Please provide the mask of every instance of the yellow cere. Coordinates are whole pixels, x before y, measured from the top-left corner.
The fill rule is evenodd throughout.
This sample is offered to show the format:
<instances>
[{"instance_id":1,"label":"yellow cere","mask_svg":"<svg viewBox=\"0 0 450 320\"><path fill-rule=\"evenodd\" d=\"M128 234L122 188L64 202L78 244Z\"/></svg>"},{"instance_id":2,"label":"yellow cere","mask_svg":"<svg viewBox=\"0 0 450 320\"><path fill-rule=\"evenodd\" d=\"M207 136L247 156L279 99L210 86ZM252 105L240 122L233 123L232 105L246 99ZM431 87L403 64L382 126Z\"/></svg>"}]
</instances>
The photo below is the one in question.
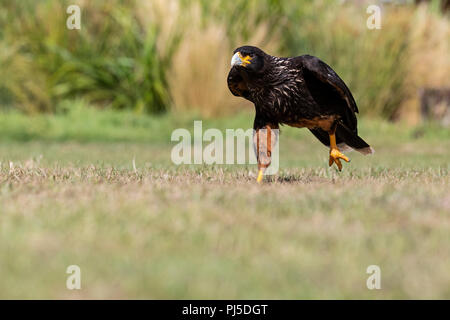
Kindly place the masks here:
<instances>
[{"instance_id":1,"label":"yellow cere","mask_svg":"<svg viewBox=\"0 0 450 320\"><path fill-rule=\"evenodd\" d=\"M238 54L242 62L243 67L244 66L247 65L251 63L252 58L249 56L248 55L244 57L239 51Z\"/></svg>"}]
</instances>

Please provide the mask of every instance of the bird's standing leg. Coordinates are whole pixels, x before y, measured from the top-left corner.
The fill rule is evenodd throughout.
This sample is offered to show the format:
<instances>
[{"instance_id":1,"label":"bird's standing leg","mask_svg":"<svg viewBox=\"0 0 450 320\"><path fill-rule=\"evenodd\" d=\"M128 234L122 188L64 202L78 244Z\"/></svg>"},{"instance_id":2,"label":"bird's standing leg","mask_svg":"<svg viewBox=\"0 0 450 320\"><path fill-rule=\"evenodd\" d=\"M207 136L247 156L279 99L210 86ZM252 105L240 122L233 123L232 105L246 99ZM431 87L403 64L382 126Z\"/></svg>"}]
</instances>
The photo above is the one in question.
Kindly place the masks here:
<instances>
[{"instance_id":1,"label":"bird's standing leg","mask_svg":"<svg viewBox=\"0 0 450 320\"><path fill-rule=\"evenodd\" d=\"M264 173L267 167L269 167L271 163L272 150L275 145L277 136L273 129L278 129L277 125L268 124L263 127L259 129L256 129L254 136L254 143L256 147L256 153L258 165L258 171L257 182L259 183L262 181Z\"/></svg>"},{"instance_id":2,"label":"bird's standing leg","mask_svg":"<svg viewBox=\"0 0 450 320\"><path fill-rule=\"evenodd\" d=\"M336 143L336 138L335 134L336 130L336 125L333 125L330 131L329 130L330 146L329 166L332 166L335 162L340 172L342 169L342 165L340 160L338 159L343 159L344 161L349 162L349 158L339 151L339 150Z\"/></svg>"}]
</instances>

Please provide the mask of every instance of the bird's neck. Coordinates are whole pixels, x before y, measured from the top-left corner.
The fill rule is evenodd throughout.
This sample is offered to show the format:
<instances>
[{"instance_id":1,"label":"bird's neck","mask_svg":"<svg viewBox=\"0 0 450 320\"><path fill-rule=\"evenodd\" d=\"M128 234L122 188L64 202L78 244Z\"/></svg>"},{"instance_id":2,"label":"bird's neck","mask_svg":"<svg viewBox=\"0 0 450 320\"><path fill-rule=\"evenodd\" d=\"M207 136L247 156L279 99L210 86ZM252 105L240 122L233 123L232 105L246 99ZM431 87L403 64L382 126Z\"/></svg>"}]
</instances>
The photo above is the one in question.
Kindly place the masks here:
<instances>
[{"instance_id":1,"label":"bird's neck","mask_svg":"<svg viewBox=\"0 0 450 320\"><path fill-rule=\"evenodd\" d=\"M292 70L289 66L289 62L287 59L275 57L270 57L269 63L266 64L267 68L262 79L265 84L265 86L269 87L274 87L282 85L287 83L291 81L293 77L292 76Z\"/></svg>"}]
</instances>

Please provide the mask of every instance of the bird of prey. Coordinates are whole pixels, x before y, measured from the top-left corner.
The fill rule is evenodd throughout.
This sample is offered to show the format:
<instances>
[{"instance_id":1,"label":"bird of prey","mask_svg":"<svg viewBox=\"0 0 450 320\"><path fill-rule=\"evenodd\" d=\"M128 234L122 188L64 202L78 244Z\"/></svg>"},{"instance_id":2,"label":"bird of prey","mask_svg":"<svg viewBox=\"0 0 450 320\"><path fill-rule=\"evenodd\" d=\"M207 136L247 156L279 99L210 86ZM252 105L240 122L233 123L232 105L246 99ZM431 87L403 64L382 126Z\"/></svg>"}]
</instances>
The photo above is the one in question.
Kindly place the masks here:
<instances>
[{"instance_id":1,"label":"bird of prey","mask_svg":"<svg viewBox=\"0 0 450 320\"><path fill-rule=\"evenodd\" d=\"M233 53L231 61L231 69L227 77L228 86L233 95L242 97L252 102L255 106L256 114L254 121L254 141L258 163L258 176L257 181L261 182L265 170L270 164L271 151L273 146L273 139L272 130L279 129L279 125L287 125L300 128L305 127L309 129L318 140L330 148L329 157L329 167L335 163L340 171L342 168L341 159L349 163L350 159L339 150L355 149L363 154L370 154L375 151L358 135L356 114L358 109L351 92L343 81L330 66L316 57L308 55L289 58L270 56L260 49L252 46L244 46L236 49Z\"/></svg>"}]
</instances>

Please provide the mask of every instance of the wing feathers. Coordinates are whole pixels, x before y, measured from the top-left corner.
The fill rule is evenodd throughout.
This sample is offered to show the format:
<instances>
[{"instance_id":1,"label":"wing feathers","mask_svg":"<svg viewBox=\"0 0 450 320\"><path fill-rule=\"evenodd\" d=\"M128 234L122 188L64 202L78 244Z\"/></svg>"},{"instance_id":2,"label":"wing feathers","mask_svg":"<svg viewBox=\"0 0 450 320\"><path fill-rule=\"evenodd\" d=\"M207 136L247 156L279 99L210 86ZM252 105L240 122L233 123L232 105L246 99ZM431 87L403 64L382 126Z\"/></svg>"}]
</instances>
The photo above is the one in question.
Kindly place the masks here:
<instances>
[{"instance_id":1,"label":"wing feathers","mask_svg":"<svg viewBox=\"0 0 450 320\"><path fill-rule=\"evenodd\" d=\"M350 129L357 133L357 124L356 113L358 113L358 109L354 99L350 91L341 78L337 75L335 71L325 63L316 57L306 55L300 57L301 62L301 66L303 70L303 76L311 94L321 108L323 108L328 112L334 112L341 116L341 121Z\"/></svg>"}]
</instances>

